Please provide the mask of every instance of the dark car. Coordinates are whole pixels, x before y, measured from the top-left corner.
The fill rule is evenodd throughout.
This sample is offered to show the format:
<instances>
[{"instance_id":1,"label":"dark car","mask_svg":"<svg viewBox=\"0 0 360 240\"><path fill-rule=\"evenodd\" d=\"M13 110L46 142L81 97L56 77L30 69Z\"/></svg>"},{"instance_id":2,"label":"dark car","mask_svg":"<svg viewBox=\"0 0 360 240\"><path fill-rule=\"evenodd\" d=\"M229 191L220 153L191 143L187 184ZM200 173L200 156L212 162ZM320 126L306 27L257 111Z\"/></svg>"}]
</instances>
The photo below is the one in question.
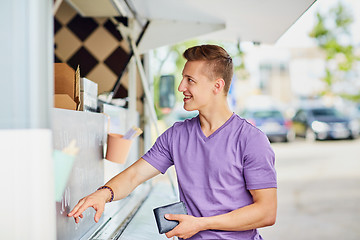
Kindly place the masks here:
<instances>
[{"instance_id":1,"label":"dark car","mask_svg":"<svg viewBox=\"0 0 360 240\"><path fill-rule=\"evenodd\" d=\"M354 117L355 121L356 119L359 127L359 135L360 133L360 103L356 108L356 112Z\"/></svg>"},{"instance_id":2,"label":"dark car","mask_svg":"<svg viewBox=\"0 0 360 240\"><path fill-rule=\"evenodd\" d=\"M275 109L249 109L251 110L246 110L240 115L267 135L267 136L271 142L280 141L286 142L294 140L294 134L291 127L291 121L285 119L283 115L279 110Z\"/></svg>"},{"instance_id":3,"label":"dark car","mask_svg":"<svg viewBox=\"0 0 360 240\"><path fill-rule=\"evenodd\" d=\"M354 120L352 120L341 113L334 108L326 107L319 107L313 108L299 109L293 118L293 128L295 132L296 136L304 137L308 140L312 141L313 140L336 139L357 138L359 133L359 128L358 123Z\"/></svg>"}]
</instances>

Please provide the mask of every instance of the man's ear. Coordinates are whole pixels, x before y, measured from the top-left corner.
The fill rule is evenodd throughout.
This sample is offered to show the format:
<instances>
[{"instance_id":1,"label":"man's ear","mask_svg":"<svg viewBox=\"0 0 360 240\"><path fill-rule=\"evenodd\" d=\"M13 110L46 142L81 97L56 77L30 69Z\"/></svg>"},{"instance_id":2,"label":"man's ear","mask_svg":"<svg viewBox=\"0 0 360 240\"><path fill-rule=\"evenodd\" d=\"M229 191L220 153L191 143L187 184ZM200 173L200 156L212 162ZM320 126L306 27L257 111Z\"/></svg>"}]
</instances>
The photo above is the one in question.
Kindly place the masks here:
<instances>
[{"instance_id":1,"label":"man's ear","mask_svg":"<svg viewBox=\"0 0 360 240\"><path fill-rule=\"evenodd\" d=\"M225 86L225 81L221 78L219 78L215 80L214 89L214 93L217 94L221 93L223 90Z\"/></svg>"}]
</instances>

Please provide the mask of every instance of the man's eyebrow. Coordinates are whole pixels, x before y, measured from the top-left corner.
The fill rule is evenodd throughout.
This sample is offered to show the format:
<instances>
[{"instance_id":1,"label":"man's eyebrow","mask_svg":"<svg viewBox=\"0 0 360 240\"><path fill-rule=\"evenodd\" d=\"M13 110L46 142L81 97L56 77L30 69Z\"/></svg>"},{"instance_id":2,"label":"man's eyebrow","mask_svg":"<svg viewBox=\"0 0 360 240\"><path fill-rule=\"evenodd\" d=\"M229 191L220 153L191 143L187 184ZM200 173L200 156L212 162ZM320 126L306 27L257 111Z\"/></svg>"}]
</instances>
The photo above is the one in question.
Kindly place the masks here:
<instances>
[{"instance_id":1,"label":"man's eyebrow","mask_svg":"<svg viewBox=\"0 0 360 240\"><path fill-rule=\"evenodd\" d=\"M192 76L185 74L182 76L186 77L191 78L195 80L197 79Z\"/></svg>"}]
</instances>

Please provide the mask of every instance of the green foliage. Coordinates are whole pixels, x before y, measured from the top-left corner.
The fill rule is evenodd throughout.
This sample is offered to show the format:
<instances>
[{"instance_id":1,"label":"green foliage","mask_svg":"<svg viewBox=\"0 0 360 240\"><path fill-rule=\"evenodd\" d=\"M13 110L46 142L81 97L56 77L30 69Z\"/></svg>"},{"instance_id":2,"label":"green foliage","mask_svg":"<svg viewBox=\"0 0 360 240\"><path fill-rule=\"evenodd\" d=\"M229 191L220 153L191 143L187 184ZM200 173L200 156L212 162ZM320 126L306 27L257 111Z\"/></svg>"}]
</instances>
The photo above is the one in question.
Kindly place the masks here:
<instances>
[{"instance_id":1,"label":"green foliage","mask_svg":"<svg viewBox=\"0 0 360 240\"><path fill-rule=\"evenodd\" d=\"M335 17L335 21L337 28L338 26L340 30L349 33L348 30L349 26L353 23L354 20L352 16L344 6L339 2L338 6L330 10L330 14L334 17Z\"/></svg>"},{"instance_id":2,"label":"green foliage","mask_svg":"<svg viewBox=\"0 0 360 240\"><path fill-rule=\"evenodd\" d=\"M351 43L350 37L351 37L349 29L354 20L349 10L339 2L337 6L333 8L328 12L323 14L319 12L316 15L316 23L309 35L310 37L315 39L319 48L321 48L326 54L326 59L325 75L322 80L326 83L326 89L323 94L332 94L332 87L336 82L345 81L344 77L346 72L353 70L356 62L360 60L355 54L354 46ZM338 94L346 97L348 99L359 99L359 96L350 97L346 94Z\"/></svg>"},{"instance_id":3,"label":"green foliage","mask_svg":"<svg viewBox=\"0 0 360 240\"><path fill-rule=\"evenodd\" d=\"M323 16L319 13L318 12L316 16L317 18L317 22L313 29L309 34L309 36L316 39L318 43L318 45L322 48L324 48L325 43L328 41L329 34L329 30L325 27L324 22L325 21Z\"/></svg>"},{"instance_id":4,"label":"green foliage","mask_svg":"<svg viewBox=\"0 0 360 240\"><path fill-rule=\"evenodd\" d=\"M328 89L330 89L333 81L334 76L333 75L329 69L327 67L325 71L326 71L325 77L323 79L325 82Z\"/></svg>"},{"instance_id":5,"label":"green foliage","mask_svg":"<svg viewBox=\"0 0 360 240\"><path fill-rule=\"evenodd\" d=\"M359 103L360 101L360 94L354 95L343 93L339 95L341 96L339 97L341 97L348 100Z\"/></svg>"}]
</instances>

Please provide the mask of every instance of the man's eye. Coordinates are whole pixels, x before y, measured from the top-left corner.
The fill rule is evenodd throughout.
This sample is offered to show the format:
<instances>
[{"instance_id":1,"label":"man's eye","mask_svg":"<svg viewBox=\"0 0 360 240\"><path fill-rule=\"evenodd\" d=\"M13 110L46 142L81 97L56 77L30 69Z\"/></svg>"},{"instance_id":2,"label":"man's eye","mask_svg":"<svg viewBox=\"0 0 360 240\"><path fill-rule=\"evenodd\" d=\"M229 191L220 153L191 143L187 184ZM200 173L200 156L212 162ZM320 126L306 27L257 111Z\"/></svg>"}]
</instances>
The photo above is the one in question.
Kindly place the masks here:
<instances>
[{"instance_id":1,"label":"man's eye","mask_svg":"<svg viewBox=\"0 0 360 240\"><path fill-rule=\"evenodd\" d=\"M188 81L191 82L195 82L193 80L189 78Z\"/></svg>"}]
</instances>

